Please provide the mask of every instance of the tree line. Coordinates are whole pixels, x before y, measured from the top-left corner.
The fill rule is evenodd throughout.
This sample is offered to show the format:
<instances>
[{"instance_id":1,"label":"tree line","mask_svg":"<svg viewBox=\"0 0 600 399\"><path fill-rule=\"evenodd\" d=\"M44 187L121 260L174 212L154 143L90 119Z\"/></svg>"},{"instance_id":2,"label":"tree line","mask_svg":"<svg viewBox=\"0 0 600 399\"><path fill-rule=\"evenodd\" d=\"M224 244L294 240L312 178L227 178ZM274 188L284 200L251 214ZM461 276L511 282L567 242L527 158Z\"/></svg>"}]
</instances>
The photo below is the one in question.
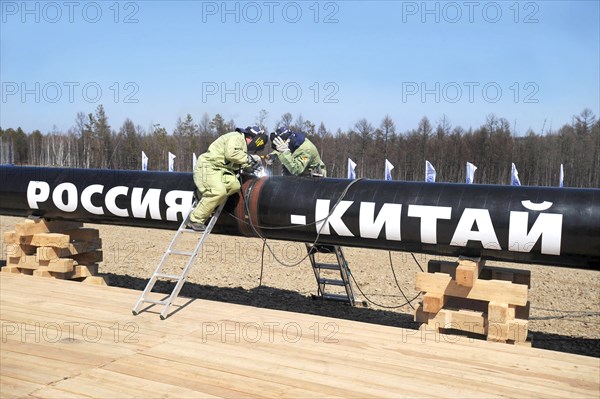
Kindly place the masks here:
<instances>
[{"instance_id":1,"label":"tree line","mask_svg":"<svg viewBox=\"0 0 600 399\"><path fill-rule=\"evenodd\" d=\"M522 185L541 186L558 186L560 165L564 166L564 185L570 187L600 187L600 123L591 110L586 109L557 130L536 132L530 129L524 136L515 135L508 120L489 114L484 125L466 130L459 126L453 126L445 115L432 123L427 117L423 117L416 128L401 132L397 130L394 121L387 115L376 125L366 119L359 119L351 129L331 131L321 122L318 126L301 115L286 113L270 127L266 126L268 112L262 109L254 122L269 132L280 126L305 132L318 149L331 177L346 177L348 157L357 163L356 176L383 180L385 158L394 165L392 176L394 180L423 181L425 177L425 160L430 161L437 170L437 182L465 182L466 161L476 164L475 184L510 184L512 163L516 164ZM141 151L149 157L148 170L168 170L168 152L176 154L175 171L192 171L192 153L199 155L205 151L213 140L237 126L233 120L226 121L219 113L212 117L205 113L197 122L190 114L178 119L172 132L157 124L146 129L127 118L117 130L111 126L103 106L99 105L93 114L78 113L73 127L66 132L54 130L45 134L37 130L28 133L19 128L0 129L0 163L27 165L134 170L141 169Z\"/></svg>"}]
</instances>

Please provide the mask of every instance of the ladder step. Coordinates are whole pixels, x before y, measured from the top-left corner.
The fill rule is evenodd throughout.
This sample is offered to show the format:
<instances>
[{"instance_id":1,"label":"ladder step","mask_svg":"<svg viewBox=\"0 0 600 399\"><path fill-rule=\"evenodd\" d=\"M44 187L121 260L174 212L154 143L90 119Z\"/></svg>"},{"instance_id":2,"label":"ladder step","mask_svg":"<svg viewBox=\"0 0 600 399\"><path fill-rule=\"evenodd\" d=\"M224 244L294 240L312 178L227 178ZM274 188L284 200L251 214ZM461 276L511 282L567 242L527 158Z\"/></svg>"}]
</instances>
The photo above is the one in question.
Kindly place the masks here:
<instances>
[{"instance_id":1,"label":"ladder step","mask_svg":"<svg viewBox=\"0 0 600 399\"><path fill-rule=\"evenodd\" d=\"M196 253L192 252L186 251L168 250L167 252L170 254L179 255L188 256L192 256Z\"/></svg>"},{"instance_id":2,"label":"ladder step","mask_svg":"<svg viewBox=\"0 0 600 399\"><path fill-rule=\"evenodd\" d=\"M155 300L143 298L142 297L141 301L146 303L150 303L160 305L165 305L169 304L169 302L164 300Z\"/></svg>"},{"instance_id":3,"label":"ladder step","mask_svg":"<svg viewBox=\"0 0 600 399\"><path fill-rule=\"evenodd\" d=\"M347 295L335 294L331 294L325 293L327 294L323 294L322 296L324 299L349 302L351 301Z\"/></svg>"},{"instance_id":4,"label":"ladder step","mask_svg":"<svg viewBox=\"0 0 600 399\"><path fill-rule=\"evenodd\" d=\"M333 285L340 286L345 286L345 283L341 280L330 279L322 278L321 278L317 280L319 284Z\"/></svg>"},{"instance_id":5,"label":"ladder step","mask_svg":"<svg viewBox=\"0 0 600 399\"><path fill-rule=\"evenodd\" d=\"M308 248L309 249L309 253L318 253L331 254L335 254L335 246L331 245L327 245L317 244L318 245L313 245Z\"/></svg>"},{"instance_id":6,"label":"ladder step","mask_svg":"<svg viewBox=\"0 0 600 399\"><path fill-rule=\"evenodd\" d=\"M313 297L325 300L330 300L343 302L353 306L355 305L354 294L351 281L351 272L341 247L336 245L318 244L306 244L307 251L309 256L318 285L318 294ZM345 294L341 293L331 293L325 292L328 290L327 286L336 286L345 288ZM325 272L327 270L339 272L339 279L332 275L327 278L321 276L321 271ZM317 256L321 257L325 261L329 261L321 263L317 261ZM335 255L335 260L330 257Z\"/></svg>"},{"instance_id":7,"label":"ladder step","mask_svg":"<svg viewBox=\"0 0 600 399\"><path fill-rule=\"evenodd\" d=\"M168 279L177 280L181 279L182 276L180 275L173 275L160 273L156 273L155 276L159 278L163 278Z\"/></svg>"},{"instance_id":8,"label":"ladder step","mask_svg":"<svg viewBox=\"0 0 600 399\"><path fill-rule=\"evenodd\" d=\"M185 278L193 264L192 260L201 249L207 236L209 235L226 203L223 203L217 207L208 224L206 230L201 232L186 227L189 217L189 213L184 219L171 241L167 249L164 253L154 273L148 282L136 305L134 307L132 311L134 315L140 314L140 303L148 303L165 306L159 317L164 320L168 315L168 311L174 299L177 298L182 287L185 282ZM167 300L160 300L146 299L146 297L151 291L158 278L168 279L178 281ZM191 257L180 275L160 273L161 269L167 258L167 255L179 255ZM180 238L182 232L188 232L197 234L201 234L193 251L185 251L172 249ZM193 201L191 212L197 204L197 201Z\"/></svg>"},{"instance_id":9,"label":"ladder step","mask_svg":"<svg viewBox=\"0 0 600 399\"><path fill-rule=\"evenodd\" d=\"M338 264L319 263L315 263L315 265L314 267L318 269L335 270L340 270L340 268Z\"/></svg>"}]
</instances>

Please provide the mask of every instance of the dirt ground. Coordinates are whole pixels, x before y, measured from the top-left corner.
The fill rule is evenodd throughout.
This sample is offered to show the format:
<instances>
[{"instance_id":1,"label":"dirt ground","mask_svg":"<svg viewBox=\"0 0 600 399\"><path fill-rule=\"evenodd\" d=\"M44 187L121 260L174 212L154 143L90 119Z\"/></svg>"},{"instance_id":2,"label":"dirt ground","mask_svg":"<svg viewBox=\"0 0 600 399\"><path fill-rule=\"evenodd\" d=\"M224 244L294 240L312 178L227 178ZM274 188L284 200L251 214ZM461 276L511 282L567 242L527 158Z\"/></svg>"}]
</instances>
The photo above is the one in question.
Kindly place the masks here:
<instances>
[{"instance_id":1,"label":"dirt ground","mask_svg":"<svg viewBox=\"0 0 600 399\"><path fill-rule=\"evenodd\" d=\"M419 295L415 288L415 277L420 268L409 253L392 252L384 251L345 247L345 253L360 292L356 290L357 306L353 308L338 302L325 302L310 298L316 291L316 282L303 244L268 240L263 257L263 241L256 239L211 235L181 291L182 296L333 317L414 329L418 328L412 317L413 310L404 297L411 299ZM547 266L490 262L486 264L531 270L531 287L529 295L531 305L529 329L533 334L533 346L600 358L600 272ZM103 244L104 260L100 265L100 273L109 276L110 285L142 290L173 236L174 231L103 225L85 225L99 229ZM10 230L24 219L0 216L1 232ZM425 269L428 260L441 258L419 254L414 254L418 263ZM5 247L3 242L0 266L5 264ZM168 293L166 284L157 288ZM392 272L392 265L396 275L397 283Z\"/></svg>"}]
</instances>

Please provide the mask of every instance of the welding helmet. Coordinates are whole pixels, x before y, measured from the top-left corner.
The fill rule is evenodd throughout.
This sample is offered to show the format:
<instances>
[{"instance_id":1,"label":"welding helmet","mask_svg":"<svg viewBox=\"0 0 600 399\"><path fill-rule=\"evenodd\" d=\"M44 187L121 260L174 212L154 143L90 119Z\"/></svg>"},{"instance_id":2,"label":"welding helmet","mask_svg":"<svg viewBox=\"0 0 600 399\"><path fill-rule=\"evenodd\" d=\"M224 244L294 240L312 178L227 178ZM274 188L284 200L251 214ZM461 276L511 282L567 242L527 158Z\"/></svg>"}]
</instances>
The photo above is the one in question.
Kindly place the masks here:
<instances>
[{"instance_id":1,"label":"welding helmet","mask_svg":"<svg viewBox=\"0 0 600 399\"><path fill-rule=\"evenodd\" d=\"M304 143L306 136L301 132L291 132L289 135L289 146L290 150L292 153L299 147Z\"/></svg>"},{"instance_id":2,"label":"welding helmet","mask_svg":"<svg viewBox=\"0 0 600 399\"><path fill-rule=\"evenodd\" d=\"M236 128L235 130L245 135L253 138L262 133L264 131L257 126L249 126L245 128Z\"/></svg>"},{"instance_id":3,"label":"welding helmet","mask_svg":"<svg viewBox=\"0 0 600 399\"><path fill-rule=\"evenodd\" d=\"M247 146L247 149L248 153L256 154L258 152L262 151L265 147L269 139L269 138L266 134L261 132L262 133L254 133L254 135L246 135L253 138Z\"/></svg>"},{"instance_id":4,"label":"welding helmet","mask_svg":"<svg viewBox=\"0 0 600 399\"><path fill-rule=\"evenodd\" d=\"M270 138L272 145L272 150L276 150L273 140L277 137L279 137L283 140L285 141L289 139L290 137L291 132L288 128L282 127L278 127L275 132L270 133Z\"/></svg>"}]
</instances>

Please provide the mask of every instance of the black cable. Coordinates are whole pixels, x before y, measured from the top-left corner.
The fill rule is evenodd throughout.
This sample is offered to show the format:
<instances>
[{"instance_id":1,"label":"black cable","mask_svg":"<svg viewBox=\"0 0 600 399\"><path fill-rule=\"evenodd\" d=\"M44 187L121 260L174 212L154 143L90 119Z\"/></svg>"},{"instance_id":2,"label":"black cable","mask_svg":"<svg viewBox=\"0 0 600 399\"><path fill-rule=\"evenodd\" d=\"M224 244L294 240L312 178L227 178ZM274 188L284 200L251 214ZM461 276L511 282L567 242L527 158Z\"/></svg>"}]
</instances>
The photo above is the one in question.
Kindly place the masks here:
<instances>
[{"instance_id":1,"label":"black cable","mask_svg":"<svg viewBox=\"0 0 600 399\"><path fill-rule=\"evenodd\" d=\"M262 285L263 274L264 266L264 251L266 243L266 240L264 240L263 243L261 259L260 280L259 278L259 289Z\"/></svg>"},{"instance_id":2,"label":"black cable","mask_svg":"<svg viewBox=\"0 0 600 399\"><path fill-rule=\"evenodd\" d=\"M423 268L421 266L417 260L414 254L415 253L411 253L411 255L419 268L422 271L420 272L424 272Z\"/></svg>"},{"instance_id":3,"label":"black cable","mask_svg":"<svg viewBox=\"0 0 600 399\"><path fill-rule=\"evenodd\" d=\"M263 230L281 230L286 229L302 228L319 223L325 221L327 217L304 225L297 225L275 226L261 226L253 225ZM226 211L225 213L227 214L237 221L245 224L250 225L248 221L237 217L232 212Z\"/></svg>"},{"instance_id":4,"label":"black cable","mask_svg":"<svg viewBox=\"0 0 600 399\"><path fill-rule=\"evenodd\" d=\"M414 298L410 299L406 296L400 286L393 268L392 260L391 255L391 251L389 251L390 260L390 264L394 277L396 284L403 296L406 302L400 305L392 306L388 306L379 304L375 302L366 295L362 290L360 286L356 280L353 274L350 275L356 287L363 297L370 303L376 306L388 309L396 309L402 307L406 305L410 305L413 310L415 309L412 304L413 301L418 298L422 294L418 293ZM422 269L417 261L417 265Z\"/></svg>"},{"instance_id":5,"label":"black cable","mask_svg":"<svg viewBox=\"0 0 600 399\"><path fill-rule=\"evenodd\" d=\"M246 210L248 214L248 221L239 218L232 213L226 210L226 213L238 221L246 224L251 226L259 237L262 238L258 232L254 228L259 228L263 230L279 230L284 229L303 228L307 226L315 225L319 223L327 221L341 201L345 196L350 187L357 182L366 179L364 178L357 178L359 179L352 180L345 188L340 195L330 212L325 218L313 221L304 225L299 225L271 226L262 226L254 224L251 220L248 206L248 202L244 192L242 192L242 197L244 198Z\"/></svg>"},{"instance_id":6,"label":"black cable","mask_svg":"<svg viewBox=\"0 0 600 399\"><path fill-rule=\"evenodd\" d=\"M242 196L245 202L245 206L248 217L248 223L252 228L255 234L261 239L262 239L269 251L277 262L286 267L294 267L298 265L308 258L309 253L297 262L290 264L285 263L279 259L277 257L273 250L264 237L258 232L257 227L262 229L264 227L257 226L252 222L249 207L249 202L244 191L242 191ZM323 227L326 222L333 213L338 205L343 199L352 185L353 185L359 181L364 180L364 178L360 178L351 181L345 188L332 208L326 218L307 224L310 225L323 221ZM318 242L322 228L318 230L317 236L312 244L314 246ZM283 226L277 228L288 228L290 227ZM305 227L306 225L300 226Z\"/></svg>"},{"instance_id":7,"label":"black cable","mask_svg":"<svg viewBox=\"0 0 600 399\"><path fill-rule=\"evenodd\" d=\"M409 300L400 286L393 266L391 251L388 251L389 255L390 265L390 267L392 271L395 282L399 290L404 298L413 310L414 310L414 306L412 305L412 301Z\"/></svg>"},{"instance_id":8,"label":"black cable","mask_svg":"<svg viewBox=\"0 0 600 399\"><path fill-rule=\"evenodd\" d=\"M353 280L356 287L363 297L370 303L376 306L388 309L396 309L411 303L413 301L420 295L420 293L415 296L415 297L403 304L396 306L388 306L379 304L373 301L364 293L355 279L353 274L351 274L352 280Z\"/></svg>"},{"instance_id":9,"label":"black cable","mask_svg":"<svg viewBox=\"0 0 600 399\"><path fill-rule=\"evenodd\" d=\"M274 227L260 226L255 225L252 221L249 207L249 203L246 194L243 190L242 194L245 204L246 212L248 216L248 221L242 220L229 212L227 213L235 219L251 226L255 234L263 241L263 245L261 259L261 270L259 283L259 287L262 286L262 281L264 266L264 250L266 246L277 262L282 265L288 267L295 267L304 261L311 254L309 253L297 262L292 264L288 264L279 260L265 238L258 232L257 227L263 229L270 229L274 230L304 227L323 222L323 226L343 199L352 185L365 178L360 178L351 181L342 192L327 216L324 219L318 220L302 226L294 225ZM396 284L406 301L405 303L397 306L388 306L379 304L370 299L362 290L354 277L354 274L350 274L355 285L363 297L370 303L376 306L389 309L394 309L402 307L408 304L414 310L412 302L420 296L420 293L413 298L409 300L401 288L397 279L393 266L390 252L389 251L390 260L390 264ZM321 233L321 229L319 229L317 236L312 244L313 246L317 243ZM421 271L424 271L412 253L411 254Z\"/></svg>"}]
</instances>

